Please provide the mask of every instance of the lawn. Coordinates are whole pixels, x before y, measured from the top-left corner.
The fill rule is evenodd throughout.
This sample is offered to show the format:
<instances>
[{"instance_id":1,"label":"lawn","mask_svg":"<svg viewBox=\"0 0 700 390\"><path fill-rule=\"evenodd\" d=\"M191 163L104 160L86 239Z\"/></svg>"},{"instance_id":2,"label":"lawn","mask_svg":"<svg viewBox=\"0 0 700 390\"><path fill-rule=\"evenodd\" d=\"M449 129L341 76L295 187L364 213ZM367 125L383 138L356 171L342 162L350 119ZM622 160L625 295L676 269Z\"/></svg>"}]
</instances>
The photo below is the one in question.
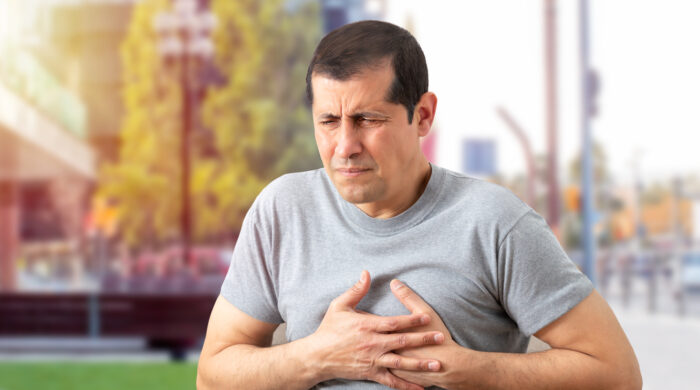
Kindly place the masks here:
<instances>
[{"instance_id":1,"label":"lawn","mask_svg":"<svg viewBox=\"0 0 700 390\"><path fill-rule=\"evenodd\" d=\"M141 363L48 363L14 363L1 362L0 367L0 390L77 390L84 389L97 390L126 389L130 390L143 389L155 390L160 389L195 389L196 363Z\"/></svg>"}]
</instances>

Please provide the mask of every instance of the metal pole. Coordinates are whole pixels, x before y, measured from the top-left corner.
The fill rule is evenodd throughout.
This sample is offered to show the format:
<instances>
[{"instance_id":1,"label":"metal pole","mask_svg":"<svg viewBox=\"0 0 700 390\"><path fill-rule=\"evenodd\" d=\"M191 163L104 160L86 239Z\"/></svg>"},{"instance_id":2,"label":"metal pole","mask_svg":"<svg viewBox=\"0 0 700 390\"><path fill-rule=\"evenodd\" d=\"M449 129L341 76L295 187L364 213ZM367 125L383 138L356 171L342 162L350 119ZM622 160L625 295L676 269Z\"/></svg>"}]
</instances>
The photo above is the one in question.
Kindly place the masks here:
<instances>
[{"instance_id":1,"label":"metal pole","mask_svg":"<svg viewBox=\"0 0 700 390\"><path fill-rule=\"evenodd\" d=\"M588 0L579 0L580 28L580 63L582 98L582 168L582 202L583 224L582 239L584 258L584 272L595 286L596 285L595 262L595 245L593 233L593 216L594 212L593 197L592 158L592 147L590 122L591 104L588 23Z\"/></svg>"},{"instance_id":2,"label":"metal pole","mask_svg":"<svg viewBox=\"0 0 700 390\"><path fill-rule=\"evenodd\" d=\"M190 158L189 147L191 120L191 97L189 79L189 55L184 51L181 57L182 116L181 158L182 164L182 180L181 184L182 200L181 228L182 232L183 248L182 254L184 263L189 265L190 257L191 232L190 209L190 188L189 184L190 180ZM183 42L188 42L188 39L183 39Z\"/></svg>"},{"instance_id":3,"label":"metal pole","mask_svg":"<svg viewBox=\"0 0 700 390\"><path fill-rule=\"evenodd\" d=\"M681 208L684 195L684 183L682 177L677 177L673 179L673 211L672 224L674 233L673 238L673 246L670 255L664 265L665 270L669 267L673 270L674 274L682 269L683 265L682 261L683 257L684 235L685 235L682 216L682 212ZM684 290L682 287L675 296L678 306L678 312L681 316L685 314L685 309Z\"/></svg>"},{"instance_id":4,"label":"metal pole","mask_svg":"<svg viewBox=\"0 0 700 390\"><path fill-rule=\"evenodd\" d=\"M99 292L92 291L88 295L88 333L89 337L94 339L99 337L101 329L100 317L100 313Z\"/></svg>"},{"instance_id":5,"label":"metal pole","mask_svg":"<svg viewBox=\"0 0 700 390\"><path fill-rule=\"evenodd\" d=\"M558 120L557 115L557 54L556 50L557 46L557 26L556 22L557 14L555 0L544 0L545 38L545 76L546 110L547 147L548 153L547 157L548 193L548 223L554 232L559 236L560 202L558 176L557 133Z\"/></svg>"},{"instance_id":6,"label":"metal pole","mask_svg":"<svg viewBox=\"0 0 700 390\"><path fill-rule=\"evenodd\" d=\"M507 110L501 107L497 107L496 112L506 123L508 127L515 135L522 146L526 161L527 171L526 202L533 207L535 206L535 187L536 183L535 178L535 168L534 157L530 143L527 134Z\"/></svg>"}]
</instances>

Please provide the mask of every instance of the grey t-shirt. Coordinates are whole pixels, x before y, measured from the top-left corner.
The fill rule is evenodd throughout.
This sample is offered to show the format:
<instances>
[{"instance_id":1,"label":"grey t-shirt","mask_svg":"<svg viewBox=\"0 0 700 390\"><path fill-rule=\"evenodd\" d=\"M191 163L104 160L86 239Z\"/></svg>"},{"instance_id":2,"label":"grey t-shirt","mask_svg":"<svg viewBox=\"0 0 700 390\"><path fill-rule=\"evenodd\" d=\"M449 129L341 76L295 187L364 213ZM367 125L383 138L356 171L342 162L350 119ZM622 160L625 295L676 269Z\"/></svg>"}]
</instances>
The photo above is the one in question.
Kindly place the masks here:
<instances>
[{"instance_id":1,"label":"grey t-shirt","mask_svg":"<svg viewBox=\"0 0 700 390\"><path fill-rule=\"evenodd\" d=\"M317 329L331 301L356 283L363 269L368 269L372 278L371 290L357 308L376 314L388 316L409 313L390 291L389 282L394 278L400 279L422 297L441 317L456 342L473 350L525 353L530 336L571 309L592 292L593 286L566 255L542 218L505 188L432 165L432 173L424 193L411 207L399 215L388 219L373 219L341 197L323 169L285 175L274 181L261 192L246 216L221 293L225 299L250 316L269 323L287 323L286 336L291 341L310 335ZM382 388L373 382L332 380L317 387L349 388Z\"/></svg>"}]
</instances>

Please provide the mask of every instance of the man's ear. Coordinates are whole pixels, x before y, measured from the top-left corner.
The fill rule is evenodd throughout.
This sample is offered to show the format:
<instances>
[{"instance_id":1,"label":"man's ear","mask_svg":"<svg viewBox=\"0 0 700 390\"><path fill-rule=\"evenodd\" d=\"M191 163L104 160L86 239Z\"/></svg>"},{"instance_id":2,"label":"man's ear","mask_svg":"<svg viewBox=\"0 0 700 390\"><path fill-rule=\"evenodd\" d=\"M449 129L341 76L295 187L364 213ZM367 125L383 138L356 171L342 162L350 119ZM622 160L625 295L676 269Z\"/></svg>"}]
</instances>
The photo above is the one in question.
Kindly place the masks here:
<instances>
[{"instance_id":1,"label":"man's ear","mask_svg":"<svg viewBox=\"0 0 700 390\"><path fill-rule=\"evenodd\" d=\"M422 137L426 136L430 130L435 117L437 102L437 98L435 94L431 92L426 92L421 97L415 108L413 121L417 121L418 127L418 135Z\"/></svg>"}]
</instances>

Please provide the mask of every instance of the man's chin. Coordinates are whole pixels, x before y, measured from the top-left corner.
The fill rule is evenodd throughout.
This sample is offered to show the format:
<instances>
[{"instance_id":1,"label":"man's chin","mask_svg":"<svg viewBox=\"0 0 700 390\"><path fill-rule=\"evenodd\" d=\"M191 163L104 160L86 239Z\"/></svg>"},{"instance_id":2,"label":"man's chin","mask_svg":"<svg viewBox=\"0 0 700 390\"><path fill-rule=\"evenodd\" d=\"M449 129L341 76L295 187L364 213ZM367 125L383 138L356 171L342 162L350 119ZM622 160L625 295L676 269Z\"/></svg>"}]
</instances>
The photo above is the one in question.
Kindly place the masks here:
<instances>
[{"instance_id":1,"label":"man's chin","mask_svg":"<svg viewBox=\"0 0 700 390\"><path fill-rule=\"evenodd\" d=\"M375 198L375 197L370 188L364 188L365 186L352 185L354 186L340 186L336 186L336 188L343 199L350 203L356 204L360 204L372 202Z\"/></svg>"},{"instance_id":2,"label":"man's chin","mask_svg":"<svg viewBox=\"0 0 700 390\"><path fill-rule=\"evenodd\" d=\"M356 191L340 191L340 193L344 200L345 200L350 203L356 204L360 204L369 202L371 201L365 194L354 192Z\"/></svg>"},{"instance_id":3,"label":"man's chin","mask_svg":"<svg viewBox=\"0 0 700 390\"><path fill-rule=\"evenodd\" d=\"M374 202L378 199L383 187L382 182L369 173L358 177L346 177L335 172L335 175L332 176L332 181L337 191L348 203L359 204Z\"/></svg>"}]
</instances>

